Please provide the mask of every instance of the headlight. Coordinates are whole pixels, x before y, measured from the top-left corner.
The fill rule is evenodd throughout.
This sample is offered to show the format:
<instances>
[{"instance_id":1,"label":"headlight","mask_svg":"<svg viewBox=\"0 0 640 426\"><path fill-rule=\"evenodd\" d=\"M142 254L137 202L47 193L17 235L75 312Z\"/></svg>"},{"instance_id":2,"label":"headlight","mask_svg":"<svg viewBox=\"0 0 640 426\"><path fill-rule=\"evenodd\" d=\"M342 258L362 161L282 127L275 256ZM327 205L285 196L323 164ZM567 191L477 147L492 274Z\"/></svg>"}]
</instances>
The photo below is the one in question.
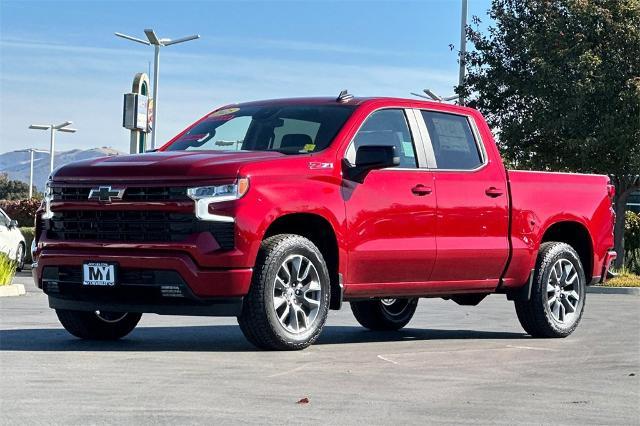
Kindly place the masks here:
<instances>
[{"instance_id":1,"label":"headlight","mask_svg":"<svg viewBox=\"0 0 640 426\"><path fill-rule=\"evenodd\" d=\"M51 180L46 181L44 196L45 207L45 211L42 215L42 219L50 219L53 217L53 213L51 210L51 206L50 206L52 199L53 201L53 196L51 188Z\"/></svg>"},{"instance_id":2,"label":"headlight","mask_svg":"<svg viewBox=\"0 0 640 426\"><path fill-rule=\"evenodd\" d=\"M249 178L239 178L236 182L229 184L212 186L196 187L187 189L187 195L196 202L195 214L200 220L214 221L231 222L235 221L233 217L211 214L209 211L209 204L214 203L237 200L243 196L249 189Z\"/></svg>"}]
</instances>

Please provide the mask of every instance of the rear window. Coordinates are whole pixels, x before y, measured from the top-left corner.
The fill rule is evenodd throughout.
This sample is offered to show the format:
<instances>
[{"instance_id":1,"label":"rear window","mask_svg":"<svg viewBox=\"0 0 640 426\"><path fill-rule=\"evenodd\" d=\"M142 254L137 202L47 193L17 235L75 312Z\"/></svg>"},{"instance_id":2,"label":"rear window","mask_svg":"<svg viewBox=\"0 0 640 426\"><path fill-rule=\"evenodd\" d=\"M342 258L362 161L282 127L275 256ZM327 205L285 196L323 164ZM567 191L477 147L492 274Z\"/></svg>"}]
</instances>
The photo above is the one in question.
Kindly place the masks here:
<instances>
[{"instance_id":1,"label":"rear window","mask_svg":"<svg viewBox=\"0 0 640 426\"><path fill-rule=\"evenodd\" d=\"M311 106L297 105L295 106L258 106L231 108L215 111L204 120L194 126L169 146L168 151L218 150L251 151L277 151L289 154L300 154L320 151L328 147L356 107L345 105L331 105Z\"/></svg>"},{"instance_id":2,"label":"rear window","mask_svg":"<svg viewBox=\"0 0 640 426\"><path fill-rule=\"evenodd\" d=\"M428 130L435 156L438 169L472 170L479 167L483 163L482 156L475 139L468 120L466 117L452 114L429 111L422 111L422 115Z\"/></svg>"}]
</instances>

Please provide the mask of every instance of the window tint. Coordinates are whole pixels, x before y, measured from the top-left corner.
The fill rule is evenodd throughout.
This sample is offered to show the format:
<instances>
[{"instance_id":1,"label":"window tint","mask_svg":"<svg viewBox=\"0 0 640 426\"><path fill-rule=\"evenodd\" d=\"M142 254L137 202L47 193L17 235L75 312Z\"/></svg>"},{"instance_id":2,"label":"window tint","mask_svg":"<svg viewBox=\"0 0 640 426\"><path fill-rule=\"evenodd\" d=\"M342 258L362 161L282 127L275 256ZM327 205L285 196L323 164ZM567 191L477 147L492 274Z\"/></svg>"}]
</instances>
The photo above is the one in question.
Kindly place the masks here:
<instances>
[{"instance_id":1,"label":"window tint","mask_svg":"<svg viewBox=\"0 0 640 426\"><path fill-rule=\"evenodd\" d=\"M8 217L3 211L0 211L0 226L9 226L10 221Z\"/></svg>"},{"instance_id":2,"label":"window tint","mask_svg":"<svg viewBox=\"0 0 640 426\"><path fill-rule=\"evenodd\" d=\"M479 151L469 123L466 117L451 114L428 111L422 111L422 115L426 124L434 151L438 169L472 170L478 167L482 164L482 157Z\"/></svg>"},{"instance_id":3,"label":"window tint","mask_svg":"<svg viewBox=\"0 0 640 426\"><path fill-rule=\"evenodd\" d=\"M285 118L287 119L283 119L283 125L274 129L274 138L273 147L277 149L295 145L303 147L307 145L312 144L316 137L320 128L320 123L295 119Z\"/></svg>"},{"instance_id":4,"label":"window tint","mask_svg":"<svg viewBox=\"0 0 640 426\"><path fill-rule=\"evenodd\" d=\"M375 112L369 116L354 138L354 142L348 154L349 160L354 159L357 148L364 145L392 145L396 147L396 152L400 158L400 163L399 167L406 168L417 168L416 152L412 137L403 111L399 109L387 109Z\"/></svg>"}]
</instances>

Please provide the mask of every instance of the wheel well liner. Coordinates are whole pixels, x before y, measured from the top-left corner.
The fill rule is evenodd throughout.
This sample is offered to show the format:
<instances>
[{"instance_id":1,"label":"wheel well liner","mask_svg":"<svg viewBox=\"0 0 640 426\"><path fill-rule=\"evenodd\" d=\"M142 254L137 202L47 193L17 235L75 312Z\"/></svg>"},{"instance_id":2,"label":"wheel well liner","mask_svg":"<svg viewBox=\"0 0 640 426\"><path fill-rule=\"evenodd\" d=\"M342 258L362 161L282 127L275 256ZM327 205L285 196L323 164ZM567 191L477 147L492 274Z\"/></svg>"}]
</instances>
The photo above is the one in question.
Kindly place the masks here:
<instances>
[{"instance_id":1,"label":"wheel well liner","mask_svg":"<svg viewBox=\"0 0 640 426\"><path fill-rule=\"evenodd\" d=\"M268 227L263 238L265 239L274 235L283 234L294 234L302 236L313 242L318 248L326 261L330 276L331 284L331 296L330 309L339 309L341 303L342 293L339 278L339 258L337 238L333 228L328 220L321 216L315 214L305 213L293 213L279 217Z\"/></svg>"},{"instance_id":2,"label":"wheel well liner","mask_svg":"<svg viewBox=\"0 0 640 426\"><path fill-rule=\"evenodd\" d=\"M550 226L545 232L542 238L541 243L552 241L567 243L575 249L578 254L583 265L587 283L591 281L593 273L593 245L591 237L586 227L579 222L567 221L558 222Z\"/></svg>"}]
</instances>

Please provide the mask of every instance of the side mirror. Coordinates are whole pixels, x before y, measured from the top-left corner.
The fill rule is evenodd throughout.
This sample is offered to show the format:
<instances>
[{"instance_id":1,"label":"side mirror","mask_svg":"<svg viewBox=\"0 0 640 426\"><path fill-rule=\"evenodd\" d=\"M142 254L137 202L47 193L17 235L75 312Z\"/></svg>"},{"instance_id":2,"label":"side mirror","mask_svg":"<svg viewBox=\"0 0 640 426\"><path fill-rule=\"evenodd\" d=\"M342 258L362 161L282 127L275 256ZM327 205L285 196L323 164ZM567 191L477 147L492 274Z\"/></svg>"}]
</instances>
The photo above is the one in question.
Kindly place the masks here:
<instances>
[{"instance_id":1,"label":"side mirror","mask_svg":"<svg viewBox=\"0 0 640 426\"><path fill-rule=\"evenodd\" d=\"M10 220L9 227L10 228L14 228L18 227L18 223L17 220Z\"/></svg>"},{"instance_id":2,"label":"side mirror","mask_svg":"<svg viewBox=\"0 0 640 426\"><path fill-rule=\"evenodd\" d=\"M346 176L351 180L362 182L366 174L372 170L398 166L400 163L400 159L396 152L396 147L392 145L366 145L358 147L356 153L355 165L348 164L346 170Z\"/></svg>"}]
</instances>

